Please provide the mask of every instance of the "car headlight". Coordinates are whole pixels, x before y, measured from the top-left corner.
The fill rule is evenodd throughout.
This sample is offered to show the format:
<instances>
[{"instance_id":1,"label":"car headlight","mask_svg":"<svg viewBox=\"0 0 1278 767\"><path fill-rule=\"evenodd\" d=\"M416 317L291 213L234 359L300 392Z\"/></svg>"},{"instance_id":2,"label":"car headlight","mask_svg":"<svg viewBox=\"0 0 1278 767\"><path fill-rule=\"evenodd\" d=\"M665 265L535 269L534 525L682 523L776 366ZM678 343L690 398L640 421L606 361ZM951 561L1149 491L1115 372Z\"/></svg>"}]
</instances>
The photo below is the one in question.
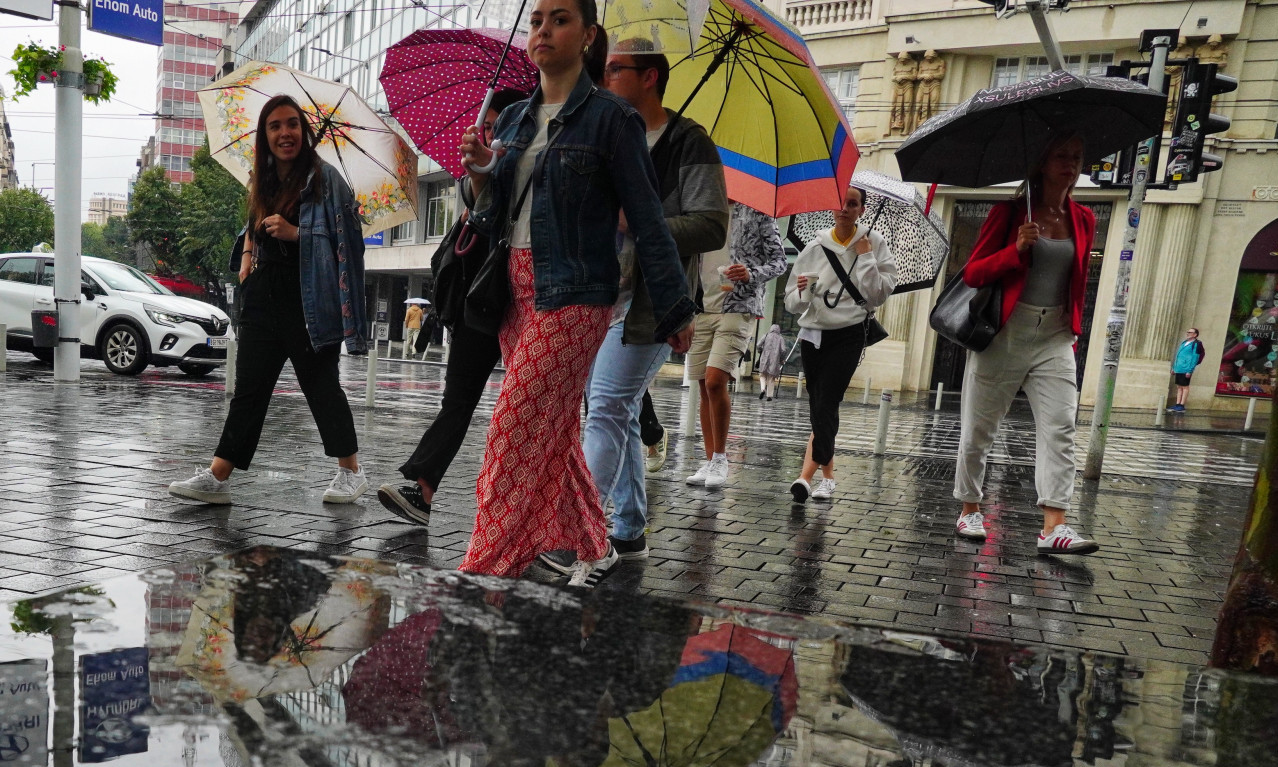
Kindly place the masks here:
<instances>
[{"instance_id":1,"label":"car headlight","mask_svg":"<svg viewBox=\"0 0 1278 767\"><path fill-rule=\"evenodd\" d=\"M167 311L152 305L144 305L144 309L151 320L161 325L171 326L175 326L183 322L188 321L186 317L180 314Z\"/></svg>"}]
</instances>

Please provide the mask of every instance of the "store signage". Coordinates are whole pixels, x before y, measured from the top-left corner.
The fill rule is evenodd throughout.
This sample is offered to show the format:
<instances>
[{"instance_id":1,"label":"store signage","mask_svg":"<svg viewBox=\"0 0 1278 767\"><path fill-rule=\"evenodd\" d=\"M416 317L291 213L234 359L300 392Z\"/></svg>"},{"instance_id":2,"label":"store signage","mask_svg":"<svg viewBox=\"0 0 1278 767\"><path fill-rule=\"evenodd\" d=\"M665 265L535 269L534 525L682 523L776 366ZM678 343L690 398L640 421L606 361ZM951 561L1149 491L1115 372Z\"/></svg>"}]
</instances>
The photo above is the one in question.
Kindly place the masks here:
<instances>
[{"instance_id":1,"label":"store signage","mask_svg":"<svg viewBox=\"0 0 1278 767\"><path fill-rule=\"evenodd\" d=\"M164 13L163 0L91 0L89 7L89 29L105 34L158 46L163 46L163 35Z\"/></svg>"},{"instance_id":2,"label":"store signage","mask_svg":"<svg viewBox=\"0 0 1278 767\"><path fill-rule=\"evenodd\" d=\"M51 20L53 16L53 0L0 0L0 12L28 18L44 20Z\"/></svg>"},{"instance_id":3,"label":"store signage","mask_svg":"<svg viewBox=\"0 0 1278 767\"><path fill-rule=\"evenodd\" d=\"M84 763L100 763L128 754L142 753L148 750L149 726L137 720L149 712L151 705L149 682L149 655L146 647L80 656L82 702L80 707L81 719L81 736L79 740L79 762Z\"/></svg>"},{"instance_id":4,"label":"store signage","mask_svg":"<svg viewBox=\"0 0 1278 767\"><path fill-rule=\"evenodd\" d=\"M0 763L44 767L48 764L49 754L47 744L48 734L49 701L47 685L47 665L45 660L25 660L0 664Z\"/></svg>"}]
</instances>

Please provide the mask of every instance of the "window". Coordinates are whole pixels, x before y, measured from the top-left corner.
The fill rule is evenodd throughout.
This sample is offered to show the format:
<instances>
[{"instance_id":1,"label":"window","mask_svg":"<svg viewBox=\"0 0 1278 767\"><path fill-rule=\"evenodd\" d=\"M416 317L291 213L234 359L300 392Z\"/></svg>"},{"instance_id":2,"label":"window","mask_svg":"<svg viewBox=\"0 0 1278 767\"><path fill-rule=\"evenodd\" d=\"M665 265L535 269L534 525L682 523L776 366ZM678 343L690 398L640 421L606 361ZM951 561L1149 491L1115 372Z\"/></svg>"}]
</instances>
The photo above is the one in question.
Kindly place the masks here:
<instances>
[{"instance_id":1,"label":"window","mask_svg":"<svg viewBox=\"0 0 1278 767\"><path fill-rule=\"evenodd\" d=\"M348 47L353 43L354 37L354 23L353 12L349 12L343 17L342 38L342 42L343 48Z\"/></svg>"},{"instance_id":2,"label":"window","mask_svg":"<svg viewBox=\"0 0 1278 767\"><path fill-rule=\"evenodd\" d=\"M995 64L992 87L1001 87L1013 84L1019 81L1020 62L1020 58L997 58Z\"/></svg>"},{"instance_id":3,"label":"window","mask_svg":"<svg viewBox=\"0 0 1278 767\"><path fill-rule=\"evenodd\" d=\"M859 88L859 67L823 70L822 73L829 88L839 103L850 124L854 121L855 109L855 103Z\"/></svg>"},{"instance_id":4,"label":"window","mask_svg":"<svg viewBox=\"0 0 1278 767\"><path fill-rule=\"evenodd\" d=\"M450 182L432 182L427 187L427 200L425 226L425 237L430 238L444 236L453 222L454 192L454 185Z\"/></svg>"},{"instance_id":5,"label":"window","mask_svg":"<svg viewBox=\"0 0 1278 767\"><path fill-rule=\"evenodd\" d=\"M1030 56L1023 60L1018 57L996 58L991 87L1000 87L1047 75L1052 70L1045 56ZM1063 56L1063 63L1065 70L1073 74L1091 76L1104 76L1107 67L1113 64L1113 53L1093 53L1091 54L1072 54Z\"/></svg>"},{"instance_id":6,"label":"window","mask_svg":"<svg viewBox=\"0 0 1278 767\"><path fill-rule=\"evenodd\" d=\"M297 56L297 69L304 72L307 70L307 47L304 46L299 48Z\"/></svg>"},{"instance_id":7,"label":"window","mask_svg":"<svg viewBox=\"0 0 1278 767\"><path fill-rule=\"evenodd\" d=\"M19 257L11 258L0 264L0 280L28 284L37 284L37 259Z\"/></svg>"},{"instance_id":8,"label":"window","mask_svg":"<svg viewBox=\"0 0 1278 767\"><path fill-rule=\"evenodd\" d=\"M1026 57L1025 64L1021 80L1027 80L1045 76L1052 71L1047 58L1044 56Z\"/></svg>"},{"instance_id":9,"label":"window","mask_svg":"<svg viewBox=\"0 0 1278 767\"><path fill-rule=\"evenodd\" d=\"M55 269L53 261L46 259L41 264L40 275L38 285L45 287L53 288L55 280Z\"/></svg>"},{"instance_id":10,"label":"window","mask_svg":"<svg viewBox=\"0 0 1278 767\"><path fill-rule=\"evenodd\" d=\"M1084 73L1088 76L1104 76L1108 67L1113 64L1113 54L1109 53L1103 54L1088 54L1086 57L1086 69Z\"/></svg>"},{"instance_id":11,"label":"window","mask_svg":"<svg viewBox=\"0 0 1278 767\"><path fill-rule=\"evenodd\" d=\"M404 244L412 244L415 238L415 234L417 221L410 221L398 225L392 229L391 234L392 243L397 245Z\"/></svg>"},{"instance_id":12,"label":"window","mask_svg":"<svg viewBox=\"0 0 1278 767\"><path fill-rule=\"evenodd\" d=\"M1083 56L1078 54L1064 56L1063 61L1066 71L1072 74L1079 75L1084 75L1083 66Z\"/></svg>"}]
</instances>

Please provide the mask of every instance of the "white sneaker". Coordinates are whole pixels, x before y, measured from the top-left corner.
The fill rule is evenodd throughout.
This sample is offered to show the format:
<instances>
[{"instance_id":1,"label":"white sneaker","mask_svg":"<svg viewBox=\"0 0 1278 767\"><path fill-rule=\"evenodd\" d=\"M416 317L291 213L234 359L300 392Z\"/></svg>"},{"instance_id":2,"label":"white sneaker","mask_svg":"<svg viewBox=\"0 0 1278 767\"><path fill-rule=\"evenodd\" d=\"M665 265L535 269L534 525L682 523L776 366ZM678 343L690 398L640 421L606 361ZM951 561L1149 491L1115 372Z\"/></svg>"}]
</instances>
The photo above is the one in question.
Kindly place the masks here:
<instances>
[{"instance_id":1,"label":"white sneaker","mask_svg":"<svg viewBox=\"0 0 1278 767\"><path fill-rule=\"evenodd\" d=\"M956 522L956 535L961 538L983 541L988 537L983 522L983 515L980 511L966 514L962 514Z\"/></svg>"},{"instance_id":2,"label":"white sneaker","mask_svg":"<svg viewBox=\"0 0 1278 767\"><path fill-rule=\"evenodd\" d=\"M795 504L804 504L811 494L811 488L809 482L800 477L793 481L789 489Z\"/></svg>"},{"instance_id":3,"label":"white sneaker","mask_svg":"<svg viewBox=\"0 0 1278 767\"><path fill-rule=\"evenodd\" d=\"M577 561L573 566L573 572L568 582L568 586L578 586L588 588L594 588L613 569L619 560L619 555L610 543L604 558L591 562Z\"/></svg>"},{"instance_id":4,"label":"white sneaker","mask_svg":"<svg viewBox=\"0 0 1278 767\"><path fill-rule=\"evenodd\" d=\"M647 473L653 473L658 472L664 465L667 459L668 441L668 432L664 431L662 437L659 443L651 447L647 453L645 463Z\"/></svg>"},{"instance_id":5,"label":"white sneaker","mask_svg":"<svg viewBox=\"0 0 1278 767\"><path fill-rule=\"evenodd\" d=\"M836 482L832 479L822 477L818 482L816 486L811 492L811 498L818 500L830 500L836 487Z\"/></svg>"},{"instance_id":6,"label":"white sneaker","mask_svg":"<svg viewBox=\"0 0 1278 767\"><path fill-rule=\"evenodd\" d=\"M366 491L369 487L363 465L355 472L340 466L336 475L323 495L323 501L327 503L352 503Z\"/></svg>"},{"instance_id":7,"label":"white sneaker","mask_svg":"<svg viewBox=\"0 0 1278 767\"><path fill-rule=\"evenodd\" d=\"M230 485L230 477L226 480L218 480L208 467L202 469L189 479L171 483L168 488L171 496L213 504L231 504Z\"/></svg>"},{"instance_id":8,"label":"white sneaker","mask_svg":"<svg viewBox=\"0 0 1278 767\"><path fill-rule=\"evenodd\" d=\"M1045 537L1040 531L1037 541L1037 549L1039 553L1074 554L1089 554L1098 550L1100 546L1096 542L1082 537L1066 524L1062 524L1055 527L1051 534Z\"/></svg>"},{"instance_id":9,"label":"white sneaker","mask_svg":"<svg viewBox=\"0 0 1278 767\"><path fill-rule=\"evenodd\" d=\"M704 461L696 473L686 478L685 482L689 485L704 485L709 474L711 465L711 461Z\"/></svg>"},{"instance_id":10,"label":"white sneaker","mask_svg":"<svg viewBox=\"0 0 1278 767\"><path fill-rule=\"evenodd\" d=\"M708 468L704 484L707 489L715 489L723 487L726 483L728 476L728 472L729 466L726 457L721 458L716 458L711 461Z\"/></svg>"}]
</instances>

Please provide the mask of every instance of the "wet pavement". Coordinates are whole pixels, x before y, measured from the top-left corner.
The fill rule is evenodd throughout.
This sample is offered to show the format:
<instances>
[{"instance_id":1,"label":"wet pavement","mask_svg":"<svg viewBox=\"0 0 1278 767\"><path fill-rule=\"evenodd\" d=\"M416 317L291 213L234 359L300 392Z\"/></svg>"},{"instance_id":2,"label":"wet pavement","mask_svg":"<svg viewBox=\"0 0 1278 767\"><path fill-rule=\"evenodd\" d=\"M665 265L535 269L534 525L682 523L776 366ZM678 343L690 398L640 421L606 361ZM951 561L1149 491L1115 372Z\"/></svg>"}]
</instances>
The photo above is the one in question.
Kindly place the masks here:
<instances>
[{"instance_id":1,"label":"wet pavement","mask_svg":"<svg viewBox=\"0 0 1278 767\"><path fill-rule=\"evenodd\" d=\"M1033 436L1027 413L1018 406L999 435L988 480L990 539L981 545L954 540L951 489L957 416L908 402L894 413L885 457L872 456L878 406L863 407L854 393L844 407L836 461L839 485L832 502L793 507L786 489L799 469L807 406L789 386L775 402L761 402L750 382L735 393L728 488L712 491L683 484L701 459L692 439L677 439L686 399L677 379L661 379L653 391L657 409L672 436L668 465L649 477L651 558L622 565L599 592L640 593L708 603L799 613L908 631L992 638L1196 665L1205 663L1262 442L1254 437L1118 427L1111 430L1105 477L1097 483L1079 481L1073 522L1105 547L1089 558L1037 557L1034 548ZM147 569L184 564L257 545L447 569L458 565L470 536L486 420L501 382L494 376L463 449L442 484L429 528L409 526L383 510L372 493L351 506L320 503L335 466L324 457L306 404L290 375L281 380L253 470L235 474L233 507L189 506L167 496L166 485L207 464L226 410L220 371L203 382L154 368L134 379L110 375L100 363L86 361L79 386L54 385L50 370L26 355L12 353L0 387L0 599L20 599ZM373 484L400 481L395 471L439 406L443 369L429 364L383 363L375 409L363 408L364 360L346 359L342 378L353 403L364 461ZM529 580L552 580L534 567Z\"/></svg>"}]
</instances>

